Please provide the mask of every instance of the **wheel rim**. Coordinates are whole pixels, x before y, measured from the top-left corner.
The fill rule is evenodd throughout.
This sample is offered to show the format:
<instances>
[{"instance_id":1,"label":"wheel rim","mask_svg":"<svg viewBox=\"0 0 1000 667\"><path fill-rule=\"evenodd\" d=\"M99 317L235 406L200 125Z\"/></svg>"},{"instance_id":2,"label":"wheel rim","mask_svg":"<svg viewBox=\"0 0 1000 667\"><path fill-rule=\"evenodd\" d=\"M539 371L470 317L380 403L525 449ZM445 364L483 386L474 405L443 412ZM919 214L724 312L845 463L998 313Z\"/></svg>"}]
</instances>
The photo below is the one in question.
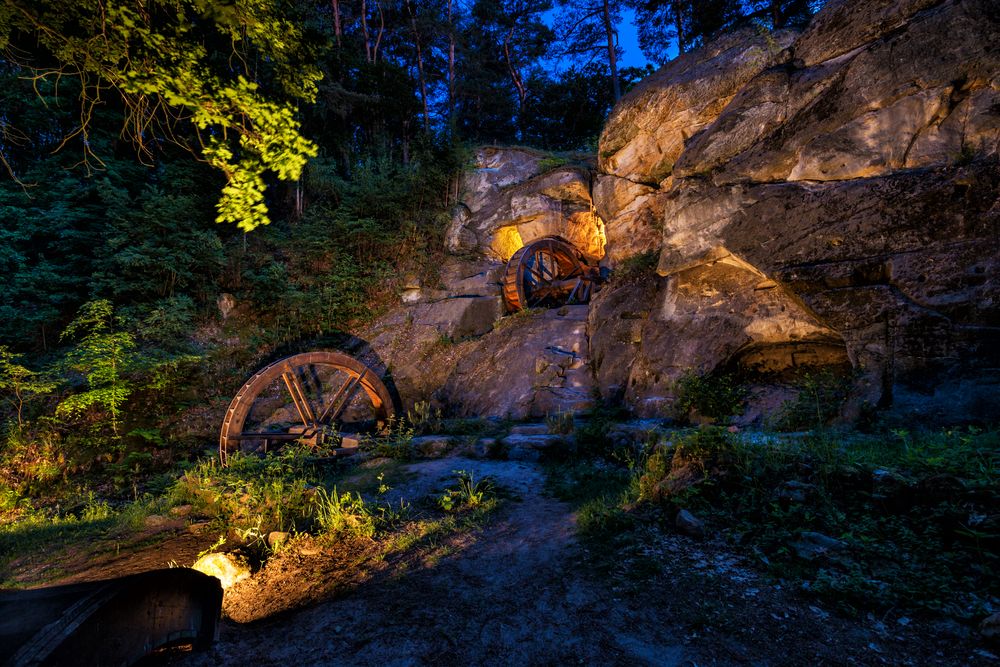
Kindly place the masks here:
<instances>
[{"instance_id":1,"label":"wheel rim","mask_svg":"<svg viewBox=\"0 0 1000 667\"><path fill-rule=\"evenodd\" d=\"M375 372L360 361L342 353L329 351L315 351L290 356L274 362L256 372L239 390L229 405L222 425L219 448L221 461L225 464L229 455L235 452L265 451L288 441L303 440L315 446L329 440L337 433L353 436L379 429L394 413L392 401L388 391Z\"/></svg>"}]
</instances>

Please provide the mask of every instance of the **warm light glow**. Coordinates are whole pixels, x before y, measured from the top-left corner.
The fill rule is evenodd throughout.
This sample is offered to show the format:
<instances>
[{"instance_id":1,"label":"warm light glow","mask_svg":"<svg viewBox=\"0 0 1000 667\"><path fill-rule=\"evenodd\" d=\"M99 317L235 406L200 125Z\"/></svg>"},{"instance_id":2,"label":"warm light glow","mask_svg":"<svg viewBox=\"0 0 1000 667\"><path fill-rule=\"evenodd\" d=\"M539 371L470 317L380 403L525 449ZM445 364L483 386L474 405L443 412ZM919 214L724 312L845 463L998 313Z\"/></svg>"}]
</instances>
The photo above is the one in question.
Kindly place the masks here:
<instances>
[{"instance_id":1,"label":"warm light glow","mask_svg":"<svg viewBox=\"0 0 1000 667\"><path fill-rule=\"evenodd\" d=\"M605 231L605 225L602 219L592 211L583 211L572 214L565 222L564 230L561 235L572 243L591 260L599 260L605 256L607 241Z\"/></svg>"},{"instance_id":2,"label":"warm light glow","mask_svg":"<svg viewBox=\"0 0 1000 667\"><path fill-rule=\"evenodd\" d=\"M222 553L210 553L200 558L191 568L220 580L223 590L227 590L240 581L250 576L249 570L246 566L236 562L232 556Z\"/></svg>"},{"instance_id":3,"label":"warm light glow","mask_svg":"<svg viewBox=\"0 0 1000 667\"><path fill-rule=\"evenodd\" d=\"M509 260L514 253L524 246L524 243L516 225L511 225L497 229L491 245L491 250L505 262Z\"/></svg>"}]
</instances>

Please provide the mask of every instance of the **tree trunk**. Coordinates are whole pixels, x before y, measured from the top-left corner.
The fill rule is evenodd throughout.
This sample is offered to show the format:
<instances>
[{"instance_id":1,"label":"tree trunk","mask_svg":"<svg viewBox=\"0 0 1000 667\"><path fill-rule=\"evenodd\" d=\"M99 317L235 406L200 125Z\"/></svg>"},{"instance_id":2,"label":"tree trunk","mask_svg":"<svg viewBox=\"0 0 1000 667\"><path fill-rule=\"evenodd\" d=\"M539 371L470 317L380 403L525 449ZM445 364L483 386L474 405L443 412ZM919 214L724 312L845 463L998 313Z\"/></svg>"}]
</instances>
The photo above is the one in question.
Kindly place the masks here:
<instances>
[{"instance_id":1,"label":"tree trunk","mask_svg":"<svg viewBox=\"0 0 1000 667\"><path fill-rule=\"evenodd\" d=\"M677 34L678 54L685 53L687 49L685 33L683 25L683 13L679 1L675 0L672 4L674 26Z\"/></svg>"},{"instance_id":2,"label":"tree trunk","mask_svg":"<svg viewBox=\"0 0 1000 667\"><path fill-rule=\"evenodd\" d=\"M448 55L448 102L449 106L448 115L449 128L454 130L455 118L455 54L456 48L453 15L453 0L448 0L447 10L449 46Z\"/></svg>"},{"instance_id":3,"label":"tree trunk","mask_svg":"<svg viewBox=\"0 0 1000 667\"><path fill-rule=\"evenodd\" d=\"M423 112L424 127L425 133L429 133L429 117L426 84L421 47L420 36L416 20L416 16L410 0L407 0L406 5L410 18L414 38L416 58L420 88Z\"/></svg>"},{"instance_id":4,"label":"tree trunk","mask_svg":"<svg viewBox=\"0 0 1000 667\"><path fill-rule=\"evenodd\" d=\"M376 0L376 7L378 8L379 18L379 28L372 54L372 62L377 62L379 48L383 35L385 27L385 23L383 10L381 6L381 3Z\"/></svg>"},{"instance_id":5,"label":"tree trunk","mask_svg":"<svg viewBox=\"0 0 1000 667\"><path fill-rule=\"evenodd\" d=\"M607 38L608 54L611 73L614 101L617 102L621 97L620 84L618 75L616 50L617 34L612 22L609 0L603 0L603 7L602 16L605 28Z\"/></svg>"},{"instance_id":6,"label":"tree trunk","mask_svg":"<svg viewBox=\"0 0 1000 667\"><path fill-rule=\"evenodd\" d=\"M340 17L340 12L339 8L340 0L331 0L331 6L333 17L333 22L335 38L338 49L342 46L342 31Z\"/></svg>"},{"instance_id":7,"label":"tree trunk","mask_svg":"<svg viewBox=\"0 0 1000 667\"><path fill-rule=\"evenodd\" d=\"M367 25L367 20L366 16L367 12L367 7L366 0L361 0L361 22L365 48L366 60L369 64L373 62L371 48L370 37Z\"/></svg>"},{"instance_id":8,"label":"tree trunk","mask_svg":"<svg viewBox=\"0 0 1000 667\"><path fill-rule=\"evenodd\" d=\"M523 115L526 99L526 88L519 70L513 62L510 46L510 41L512 40L515 27L512 26L503 43L503 49L505 58L511 78L517 92L519 103L519 115ZM520 119L518 124L520 125Z\"/></svg>"}]
</instances>

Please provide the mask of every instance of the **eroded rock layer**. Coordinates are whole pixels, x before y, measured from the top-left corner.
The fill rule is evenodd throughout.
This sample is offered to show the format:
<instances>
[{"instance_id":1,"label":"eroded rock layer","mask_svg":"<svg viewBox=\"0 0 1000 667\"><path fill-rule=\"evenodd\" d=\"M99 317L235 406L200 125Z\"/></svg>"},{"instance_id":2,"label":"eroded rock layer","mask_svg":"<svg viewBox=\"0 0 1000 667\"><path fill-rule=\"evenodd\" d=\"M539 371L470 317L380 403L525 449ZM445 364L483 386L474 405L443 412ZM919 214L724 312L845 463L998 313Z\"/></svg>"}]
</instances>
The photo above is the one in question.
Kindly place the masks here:
<instances>
[{"instance_id":1,"label":"eroded rock layer","mask_svg":"<svg viewBox=\"0 0 1000 667\"><path fill-rule=\"evenodd\" d=\"M756 70L746 64L755 36L739 34L680 59L644 82L614 110L601 140L602 173L596 177L595 204L608 226L609 256L617 260L656 249L663 283L619 295L628 312L650 313L638 327L631 355L608 363L602 331L622 328L608 293L591 318L599 387L606 391L619 387L633 406L658 403L671 393L666 379L689 367L706 371L731 366L748 331L769 331L769 341L752 344L778 372L783 351L800 346L802 338L747 305L747 281L731 281L727 264L716 259L731 255L760 275L760 284L781 289L801 316L821 325L830 341L839 340L852 366L850 413L863 405L891 406L934 419L985 419L1000 410L995 390L1000 366L1000 245L1000 40L1000 11L991 0L832 0L780 54L769 51ZM651 150L649 126L682 139L668 154ZM724 104L678 103L694 90L715 91ZM714 312L690 298L712 294ZM823 354L821 364L843 365L836 355ZM672 302L676 320L663 316ZM620 126L635 117L631 133Z\"/></svg>"}]
</instances>

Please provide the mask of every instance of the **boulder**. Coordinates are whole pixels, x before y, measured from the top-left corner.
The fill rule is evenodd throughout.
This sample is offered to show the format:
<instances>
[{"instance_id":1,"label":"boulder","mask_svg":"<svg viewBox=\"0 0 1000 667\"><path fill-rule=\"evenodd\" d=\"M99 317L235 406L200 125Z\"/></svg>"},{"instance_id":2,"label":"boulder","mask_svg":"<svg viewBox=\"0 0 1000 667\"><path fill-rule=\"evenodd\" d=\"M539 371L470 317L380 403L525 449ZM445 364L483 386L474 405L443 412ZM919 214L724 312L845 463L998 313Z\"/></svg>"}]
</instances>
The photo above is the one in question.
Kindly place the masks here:
<instances>
[{"instance_id":1,"label":"boulder","mask_svg":"<svg viewBox=\"0 0 1000 667\"><path fill-rule=\"evenodd\" d=\"M700 538L704 536L705 530L704 522L702 521L689 511L685 509L681 509L677 514L675 520L675 524L679 531L686 535L696 538Z\"/></svg>"},{"instance_id":2,"label":"boulder","mask_svg":"<svg viewBox=\"0 0 1000 667\"><path fill-rule=\"evenodd\" d=\"M767 36L757 30L747 28L678 57L644 80L621 99L612 111L603 129L599 142L599 169L603 173L655 187L671 174L675 163L691 137L714 121L741 87L755 75L778 60L784 47L792 41L795 33L785 32Z\"/></svg>"},{"instance_id":3,"label":"boulder","mask_svg":"<svg viewBox=\"0 0 1000 667\"><path fill-rule=\"evenodd\" d=\"M471 297L452 297L429 303L423 303L416 306L412 314L414 325L425 327L433 327L440 336L453 340L483 335L491 330L502 314L502 304L499 296L475 296Z\"/></svg>"},{"instance_id":4,"label":"boulder","mask_svg":"<svg viewBox=\"0 0 1000 667\"><path fill-rule=\"evenodd\" d=\"M458 260L450 257L440 268L440 285L442 289L452 296L473 297L495 296L499 294L504 265L496 262Z\"/></svg>"},{"instance_id":5,"label":"boulder","mask_svg":"<svg viewBox=\"0 0 1000 667\"><path fill-rule=\"evenodd\" d=\"M439 390L465 350L474 346L475 338L489 332L502 314L499 292L499 277L503 265L490 261L449 258L440 266L438 279L424 283L414 278L405 280L408 291L417 293L414 298L391 310L356 332L357 342L347 350L384 374L389 369L403 409L408 411L418 402L433 402L434 393Z\"/></svg>"},{"instance_id":6,"label":"boulder","mask_svg":"<svg viewBox=\"0 0 1000 667\"><path fill-rule=\"evenodd\" d=\"M217 578L221 583L223 590L227 590L236 584L250 577L251 573L247 564L242 560L231 554L215 552L207 554L199 558L193 565L192 569Z\"/></svg>"},{"instance_id":7,"label":"boulder","mask_svg":"<svg viewBox=\"0 0 1000 667\"><path fill-rule=\"evenodd\" d=\"M911 17L918 12L941 3L941 0L868 0L861 2L850 0L829 0L819 14L815 16L794 44L794 56L808 66L829 60L854 50L904 26Z\"/></svg>"},{"instance_id":8,"label":"boulder","mask_svg":"<svg viewBox=\"0 0 1000 667\"><path fill-rule=\"evenodd\" d=\"M809 60L794 59L762 72L744 86L708 128L692 139L672 172L677 179L708 173L716 185L746 182L805 181L835 181L881 175L912 168L945 165L975 157L996 155L1000 144L1000 116L995 110L1000 102L1000 53L995 36L1000 26L992 0L951 0L936 3L901 0L871 3L832 3L822 10L802 39L791 45L791 53ZM883 17L881 22L869 23L873 12Z\"/></svg>"},{"instance_id":9,"label":"boulder","mask_svg":"<svg viewBox=\"0 0 1000 667\"><path fill-rule=\"evenodd\" d=\"M543 162L547 156L544 152L523 148L504 148L485 146L476 149L473 158L473 168L464 172L460 185L460 201L469 212L474 214L485 208L493 208L496 194L508 186L525 182L542 171Z\"/></svg>"},{"instance_id":10,"label":"boulder","mask_svg":"<svg viewBox=\"0 0 1000 667\"><path fill-rule=\"evenodd\" d=\"M658 251L662 242L663 219L666 203L666 193L660 189L613 175L600 174L595 177L593 191L594 203L598 214L603 221L614 220L614 225L606 225L607 246L605 250L612 265L622 260L642 253Z\"/></svg>"},{"instance_id":11,"label":"boulder","mask_svg":"<svg viewBox=\"0 0 1000 667\"><path fill-rule=\"evenodd\" d=\"M828 558L832 554L842 552L847 548L847 544L842 541L817 532L809 531L800 532L799 538L790 544L798 557L808 561Z\"/></svg>"},{"instance_id":12,"label":"boulder","mask_svg":"<svg viewBox=\"0 0 1000 667\"><path fill-rule=\"evenodd\" d=\"M272 531L268 533L266 540L269 547L273 549L277 548L288 540L290 536L290 533L285 531Z\"/></svg>"},{"instance_id":13,"label":"boulder","mask_svg":"<svg viewBox=\"0 0 1000 667\"><path fill-rule=\"evenodd\" d=\"M425 436L415 437L411 439L411 445L414 451L422 458L439 458L445 455L452 447L451 437L438 435Z\"/></svg>"},{"instance_id":14,"label":"boulder","mask_svg":"<svg viewBox=\"0 0 1000 667\"><path fill-rule=\"evenodd\" d=\"M829 183L783 183L718 187L702 181L681 183L672 193L659 269L662 275L674 275L726 248L785 289L843 339L853 365L861 371L856 387L857 402L886 405L896 397L909 399L911 411L933 417L936 392L943 399L971 380L995 387L1000 351L994 343L1000 318L1000 270L998 230L1000 226L1000 164L988 162ZM977 392L972 416L985 417L999 403L986 392Z\"/></svg>"}]
</instances>

